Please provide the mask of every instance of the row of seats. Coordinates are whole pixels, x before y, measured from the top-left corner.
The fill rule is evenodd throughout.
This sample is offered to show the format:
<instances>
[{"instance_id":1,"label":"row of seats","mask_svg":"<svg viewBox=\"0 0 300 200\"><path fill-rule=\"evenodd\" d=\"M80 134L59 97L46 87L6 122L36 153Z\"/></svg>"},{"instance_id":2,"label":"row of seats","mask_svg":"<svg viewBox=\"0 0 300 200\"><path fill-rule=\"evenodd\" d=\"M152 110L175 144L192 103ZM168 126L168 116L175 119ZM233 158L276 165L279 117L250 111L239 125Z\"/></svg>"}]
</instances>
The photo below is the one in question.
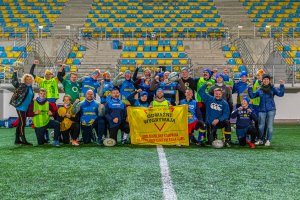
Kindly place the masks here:
<instances>
[{"instance_id":1,"label":"row of seats","mask_svg":"<svg viewBox=\"0 0 300 200\"><path fill-rule=\"evenodd\" d=\"M264 37L280 37L285 34L291 37L298 37L300 32L300 1L281 1L259 0L240 0L247 11L249 16L258 28L258 32ZM267 26L272 27L267 30Z\"/></svg>"},{"instance_id":2,"label":"row of seats","mask_svg":"<svg viewBox=\"0 0 300 200\"><path fill-rule=\"evenodd\" d=\"M137 52L124 52L121 54L121 58L186 58L186 53L184 52L179 52L181 53L176 52L168 53L155 53L141 52L135 53Z\"/></svg>"},{"instance_id":3,"label":"row of seats","mask_svg":"<svg viewBox=\"0 0 300 200\"><path fill-rule=\"evenodd\" d=\"M124 65L188 65L188 60L186 59L136 59L138 60L132 59L120 59L120 60L119 64Z\"/></svg>"},{"instance_id":4,"label":"row of seats","mask_svg":"<svg viewBox=\"0 0 300 200\"><path fill-rule=\"evenodd\" d=\"M75 44L71 49L71 51L68 56L67 60L65 62L66 65L68 65L65 69L66 75L67 75L71 72L77 72L77 69L80 64L81 66L81 60L84 56L84 52L86 51L86 47L81 45Z\"/></svg>"},{"instance_id":5,"label":"row of seats","mask_svg":"<svg viewBox=\"0 0 300 200\"><path fill-rule=\"evenodd\" d=\"M124 46L123 51L129 51L134 52L136 51L141 52L145 51L146 52L157 52L155 51L162 52L183 52L185 50L183 46L151 46Z\"/></svg>"},{"instance_id":6,"label":"row of seats","mask_svg":"<svg viewBox=\"0 0 300 200\"><path fill-rule=\"evenodd\" d=\"M299 65L300 63L300 46L289 45L285 45L283 46L278 46L277 45L276 50L281 53L282 56L287 64L292 65L296 64Z\"/></svg>"},{"instance_id":7,"label":"row of seats","mask_svg":"<svg viewBox=\"0 0 300 200\"><path fill-rule=\"evenodd\" d=\"M134 40L130 41L124 41L124 46L183 46L183 41L181 40Z\"/></svg>"},{"instance_id":8,"label":"row of seats","mask_svg":"<svg viewBox=\"0 0 300 200\"><path fill-rule=\"evenodd\" d=\"M166 71L170 71L181 72L181 70L182 66L165 66L166 70ZM120 68L120 71L123 72L127 71L125 70L130 70L131 72L135 72L134 71L136 67L137 66L123 66L121 64ZM157 71L157 67L153 67L147 66L147 68L148 68L152 71L154 72Z\"/></svg>"},{"instance_id":9,"label":"row of seats","mask_svg":"<svg viewBox=\"0 0 300 200\"><path fill-rule=\"evenodd\" d=\"M38 31L38 26L43 26L43 35L45 36L49 33L51 28L56 21L65 5L68 0L56 0L52 1L38 0L12 0L10 1L0 1L0 25L2 34L0 36L9 37L25 37L25 32L29 32L36 36Z\"/></svg>"},{"instance_id":10,"label":"row of seats","mask_svg":"<svg viewBox=\"0 0 300 200\"><path fill-rule=\"evenodd\" d=\"M147 36L145 32L156 32L161 38L172 37L224 37L225 29L222 29L223 24L213 1L193 1L179 0L175 2L149 1L131 1L127 2L101 1L94 0L93 6L89 12L88 17L84 25L83 36L88 37L132 37ZM105 31L105 35L101 34ZM184 33L192 33L190 35Z\"/></svg>"},{"instance_id":11,"label":"row of seats","mask_svg":"<svg viewBox=\"0 0 300 200\"><path fill-rule=\"evenodd\" d=\"M238 79L240 78L239 76L240 72L245 71L247 71L247 68L243 65L244 63L239 52L238 51L236 46L232 45L226 45L222 47L222 49L224 53L225 58L227 58L227 64L230 65L231 73L232 71L234 79Z\"/></svg>"}]
</instances>

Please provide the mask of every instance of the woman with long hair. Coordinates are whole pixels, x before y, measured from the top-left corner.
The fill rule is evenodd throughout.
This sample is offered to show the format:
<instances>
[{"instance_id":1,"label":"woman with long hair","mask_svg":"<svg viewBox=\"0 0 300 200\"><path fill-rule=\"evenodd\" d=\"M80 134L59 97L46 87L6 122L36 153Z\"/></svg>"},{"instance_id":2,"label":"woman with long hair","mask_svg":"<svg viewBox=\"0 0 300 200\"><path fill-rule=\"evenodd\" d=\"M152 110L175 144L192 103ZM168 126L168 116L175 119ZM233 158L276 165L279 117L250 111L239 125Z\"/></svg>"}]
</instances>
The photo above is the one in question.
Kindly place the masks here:
<instances>
[{"instance_id":1,"label":"woman with long hair","mask_svg":"<svg viewBox=\"0 0 300 200\"><path fill-rule=\"evenodd\" d=\"M255 92L253 92L253 85L250 85L248 89L249 95L252 99L260 96L260 100L258 110L258 116L260 135L258 141L254 144L263 144L265 140L265 145L266 146L270 146L271 144L272 137L273 133L273 126L274 120L276 113L276 107L275 103L274 98L275 95L279 97L285 96L284 95L284 81L280 80L279 82L281 87L277 88L272 85L270 81L271 78L269 74L264 74L262 78L262 83L260 88ZM267 138L265 139L264 136L264 131L266 125L267 133Z\"/></svg>"},{"instance_id":2,"label":"woman with long hair","mask_svg":"<svg viewBox=\"0 0 300 200\"><path fill-rule=\"evenodd\" d=\"M25 136L25 132L24 130L26 123L27 112L30 104L34 96L34 93L32 87L34 80L33 76L29 74L24 74L22 78L21 79L21 83L19 83L17 76L17 70L14 70L13 76L12 79L12 85L16 88L10 102L11 105L15 107L19 118L19 122L17 127L16 129L16 133L15 144L18 145L22 144L27 145L33 145L27 141Z\"/></svg>"}]
</instances>

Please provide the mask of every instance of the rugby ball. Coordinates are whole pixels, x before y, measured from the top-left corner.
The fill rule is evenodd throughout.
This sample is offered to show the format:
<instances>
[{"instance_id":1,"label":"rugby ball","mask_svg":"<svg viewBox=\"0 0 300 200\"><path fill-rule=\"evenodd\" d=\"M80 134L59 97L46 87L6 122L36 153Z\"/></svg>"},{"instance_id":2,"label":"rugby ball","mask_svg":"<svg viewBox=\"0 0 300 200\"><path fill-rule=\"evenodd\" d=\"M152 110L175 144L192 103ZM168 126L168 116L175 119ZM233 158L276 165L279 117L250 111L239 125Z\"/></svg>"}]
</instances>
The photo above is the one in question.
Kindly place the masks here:
<instances>
[{"instance_id":1,"label":"rugby ball","mask_svg":"<svg viewBox=\"0 0 300 200\"><path fill-rule=\"evenodd\" d=\"M170 82L174 82L178 81L179 77L179 73L175 72L171 72L168 77L168 81Z\"/></svg>"},{"instance_id":2,"label":"rugby ball","mask_svg":"<svg viewBox=\"0 0 300 200\"><path fill-rule=\"evenodd\" d=\"M12 65L12 66L15 70L19 70L24 68L24 64L20 61L15 61Z\"/></svg>"},{"instance_id":3,"label":"rugby ball","mask_svg":"<svg viewBox=\"0 0 300 200\"><path fill-rule=\"evenodd\" d=\"M106 138L105 140L104 138L103 145L105 146L112 147L110 146L115 146L116 145L116 141L114 139L110 138Z\"/></svg>"},{"instance_id":4,"label":"rugby ball","mask_svg":"<svg viewBox=\"0 0 300 200\"><path fill-rule=\"evenodd\" d=\"M215 140L212 142L212 146L217 149L223 148L224 146L224 142L221 140Z\"/></svg>"}]
</instances>

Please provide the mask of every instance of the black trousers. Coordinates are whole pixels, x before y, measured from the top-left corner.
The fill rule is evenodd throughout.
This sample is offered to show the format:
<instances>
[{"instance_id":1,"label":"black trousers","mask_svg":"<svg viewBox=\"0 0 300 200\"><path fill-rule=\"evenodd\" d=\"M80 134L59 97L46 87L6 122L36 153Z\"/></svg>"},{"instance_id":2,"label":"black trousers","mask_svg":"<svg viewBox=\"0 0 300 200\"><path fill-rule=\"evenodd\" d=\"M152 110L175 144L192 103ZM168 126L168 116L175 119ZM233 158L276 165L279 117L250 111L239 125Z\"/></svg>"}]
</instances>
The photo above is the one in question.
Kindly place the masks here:
<instances>
[{"instance_id":1,"label":"black trousers","mask_svg":"<svg viewBox=\"0 0 300 200\"><path fill-rule=\"evenodd\" d=\"M231 125L229 120L223 120L225 121L221 121L216 125L215 126L211 125L211 124L207 126L207 132L208 144L212 144L212 143L216 138L217 140L217 129L221 129L225 128L224 129L225 142L230 142L231 140Z\"/></svg>"},{"instance_id":2,"label":"black trousers","mask_svg":"<svg viewBox=\"0 0 300 200\"><path fill-rule=\"evenodd\" d=\"M25 111L21 111L17 110L17 113L19 118L19 122L16 129L15 139L15 143L24 142L22 143L27 142L27 141L25 137L25 133L24 131L26 123L26 113Z\"/></svg>"},{"instance_id":3,"label":"black trousers","mask_svg":"<svg viewBox=\"0 0 300 200\"><path fill-rule=\"evenodd\" d=\"M254 143L257 136L258 136L258 132L256 128L254 126L250 126L244 129L236 129L237 133L240 146L245 146L246 144L246 139L247 135L250 135L251 141L251 143Z\"/></svg>"},{"instance_id":4,"label":"black trousers","mask_svg":"<svg viewBox=\"0 0 300 200\"><path fill-rule=\"evenodd\" d=\"M37 139L39 145L41 145L45 143L45 138L44 136L45 132L48 128L53 129L54 129L54 140L59 140L60 130L60 123L58 121L54 120L50 120L48 124L47 125L43 127L35 128L35 131Z\"/></svg>"},{"instance_id":5,"label":"black trousers","mask_svg":"<svg viewBox=\"0 0 300 200\"><path fill-rule=\"evenodd\" d=\"M129 133L129 126L128 122L122 122L121 124L115 127L109 129L110 134L110 138L114 139L117 143L117 135L119 130L126 132L124 133Z\"/></svg>"},{"instance_id":6,"label":"black trousers","mask_svg":"<svg viewBox=\"0 0 300 200\"><path fill-rule=\"evenodd\" d=\"M62 138L62 142L65 144L69 144L70 142L70 135L72 140L77 140L77 137L78 139L80 129L79 128L79 123L75 122L73 122L71 126L68 130L62 131L61 132Z\"/></svg>"}]
</instances>

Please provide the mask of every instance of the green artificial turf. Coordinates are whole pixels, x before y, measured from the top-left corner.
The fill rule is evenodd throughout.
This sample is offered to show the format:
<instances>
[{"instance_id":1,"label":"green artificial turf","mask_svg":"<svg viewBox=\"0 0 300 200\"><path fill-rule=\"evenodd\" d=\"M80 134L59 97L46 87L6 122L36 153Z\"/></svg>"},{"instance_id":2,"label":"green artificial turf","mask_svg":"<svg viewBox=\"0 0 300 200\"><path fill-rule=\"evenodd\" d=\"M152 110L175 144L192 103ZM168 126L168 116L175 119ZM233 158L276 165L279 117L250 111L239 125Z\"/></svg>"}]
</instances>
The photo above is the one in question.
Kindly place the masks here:
<instances>
[{"instance_id":1,"label":"green artificial turf","mask_svg":"<svg viewBox=\"0 0 300 200\"><path fill-rule=\"evenodd\" d=\"M128 145L115 147L101 147L94 145L82 145L78 147L67 145L58 148L47 145L40 147L36 146L30 147L13 145L15 129L0 129L0 199L142 199L163 199L163 193L158 155L155 147L145 147ZM276 126L271 147L260 146L255 149L235 146L229 149L214 149L210 147L200 147L196 146L184 147L164 147L169 166L172 180L178 199L298 199L300 192L300 126ZM36 139L33 130L29 128L25 130L29 141L36 143Z\"/></svg>"}]
</instances>

